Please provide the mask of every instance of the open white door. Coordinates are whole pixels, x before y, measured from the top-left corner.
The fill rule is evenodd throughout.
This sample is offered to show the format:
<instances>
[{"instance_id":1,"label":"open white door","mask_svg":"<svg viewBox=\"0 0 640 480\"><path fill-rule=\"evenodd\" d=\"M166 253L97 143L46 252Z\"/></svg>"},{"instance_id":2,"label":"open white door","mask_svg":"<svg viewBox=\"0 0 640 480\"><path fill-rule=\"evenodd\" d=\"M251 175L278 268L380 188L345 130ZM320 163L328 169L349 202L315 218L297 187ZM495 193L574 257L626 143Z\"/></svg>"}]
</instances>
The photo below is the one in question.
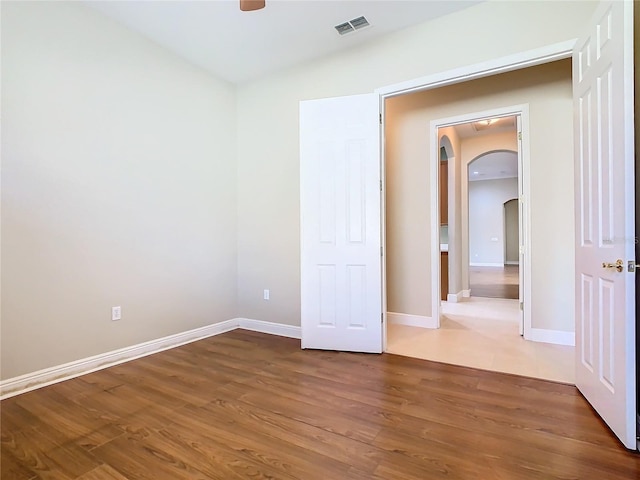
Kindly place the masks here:
<instances>
[{"instance_id":1,"label":"open white door","mask_svg":"<svg viewBox=\"0 0 640 480\"><path fill-rule=\"evenodd\" d=\"M353 96L300 102L301 276L301 331L302 348L308 348L380 353L382 349L381 193L379 96L375 94Z\"/></svg>"},{"instance_id":2,"label":"open white door","mask_svg":"<svg viewBox=\"0 0 640 480\"><path fill-rule=\"evenodd\" d=\"M628 449L636 449L635 415L635 274L628 262L634 263L634 229L633 74L632 1L601 2L588 28L588 32L575 45L573 59L576 198L576 386Z\"/></svg>"}]
</instances>

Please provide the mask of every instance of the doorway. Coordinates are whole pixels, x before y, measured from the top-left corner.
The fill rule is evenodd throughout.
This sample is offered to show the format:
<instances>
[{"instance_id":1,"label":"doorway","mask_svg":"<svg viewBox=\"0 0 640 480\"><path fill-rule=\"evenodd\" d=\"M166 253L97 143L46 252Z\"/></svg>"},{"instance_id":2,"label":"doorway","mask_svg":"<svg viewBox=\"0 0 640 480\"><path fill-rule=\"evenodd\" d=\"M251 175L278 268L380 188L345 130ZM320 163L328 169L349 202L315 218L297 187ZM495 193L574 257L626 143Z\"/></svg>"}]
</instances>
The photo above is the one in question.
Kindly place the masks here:
<instances>
[{"instance_id":1,"label":"doorway","mask_svg":"<svg viewBox=\"0 0 640 480\"><path fill-rule=\"evenodd\" d=\"M530 309L525 307L528 303L525 298L531 293L520 287L527 283L529 257L525 246L530 243L525 233L531 231L529 207L521 200L528 196L530 182L524 171L529 172L529 143L521 140L529 137L529 106L522 104L460 115L431 121L431 136L437 139L439 151L446 150L450 173L439 168L440 178L431 180L430 187L438 192L441 237L439 244L440 269L432 273L432 281L446 291L437 300L435 295L433 309L441 320L441 302L455 304L471 297L511 299L519 336L530 330ZM516 216L510 213L508 230L504 204L512 199L510 210L515 206ZM515 240L515 245L508 245L511 265L507 265L507 230ZM442 237L442 232L446 232L446 243Z\"/></svg>"},{"instance_id":2,"label":"doorway","mask_svg":"<svg viewBox=\"0 0 640 480\"><path fill-rule=\"evenodd\" d=\"M437 315L431 304L432 298L440 299L440 271L426 269L423 254L430 265L439 266L442 254L440 249L431 250L428 245L446 244L449 259L446 263L451 270L445 306L457 303L463 307L470 307L473 299L468 280L469 256L468 241L462 246L463 230L468 230L468 206L462 206L463 191L468 194L469 184L466 163L490 151L517 152L519 145L513 139L508 146L481 148L478 142L447 152L448 190L455 200L448 207L447 242L441 242L439 236L443 226L437 220L436 237L424 243L423 232L434 232L430 222L439 217L437 190L419 184L421 178L437 178L441 167L441 150L432 146L443 147L438 140L443 139L455 146L460 144L460 135L455 130L455 126L489 118L515 116L524 109L526 128L529 124L527 104L516 102L532 100L532 105L540 99L552 104L551 98L558 95L557 88L564 90L559 96L568 114L564 121L567 126L566 139L555 145L557 151L539 156L546 162L552 157L571 155L571 120L572 106L569 100L571 89L570 64L566 61L517 72L519 82L499 78L447 87L418 95L402 95L385 104L386 123L385 132L385 172L387 189L386 218L387 302L388 332L397 325L406 326L434 327L435 317L439 318L440 300ZM446 357L438 360L461 361L452 358L453 352L464 350L479 361L474 366L481 368L503 368L507 371L546 378L559 378L546 376L554 366L566 365L570 374L573 369L572 348L557 347L566 351L564 358L554 357L553 366L548 361L552 355L546 355L545 374L522 370L520 361L499 352L508 350L507 346L496 346L494 341L477 332L474 340L458 340L459 348L440 348L430 343L430 353L441 351ZM401 340L406 344L419 336L448 334L475 331L459 323L456 318L450 318L449 328L409 334ZM549 127L550 113L536 120L536 135L549 136L557 132L539 132ZM411 200L412 190L424 188L422 196L422 210ZM502 212L504 201L514 198L510 196L500 203L498 235L503 240ZM475 353L479 339L486 340L488 353ZM571 227L573 212L567 211L561 227ZM412 145L418 137L425 138L425 124L429 125L428 142ZM504 242L500 242L498 250L500 265L505 263ZM566 183L572 182L572 172L555 170L558 175L563 175ZM513 339L522 340L517 324L512 331ZM532 93L530 97L519 90L545 90L544 94ZM420 153L421 148L431 153L433 164ZM498 365L498 357L509 358L508 365ZM452 216L452 209L464 210L465 215ZM514 311L503 314L519 314L519 303L516 299ZM430 300L421 285L430 285ZM525 135L521 142L529 148L529 135ZM480 306L485 313L474 317L482 319L489 308ZM392 345L387 351L401 353ZM527 284L518 282L518 289L521 284L527 294ZM507 84L504 90L497 86L503 81ZM560 153L565 143L569 146L565 153ZM412 280L401 279L396 283L404 273ZM539 172L542 166L539 162L534 170ZM435 275L431 283L425 276ZM429 211L424 212L424 205L430 205ZM490 108L501 105L512 105L508 107ZM564 283L570 283L573 278L566 278ZM389 193L395 188L400 194ZM547 147L537 143L536 148ZM436 134L438 125L443 129ZM547 83L545 77L554 79ZM399 220L407 220L403 226ZM465 165L460 161L464 155ZM393 337L386 345L393 343Z\"/></svg>"},{"instance_id":3,"label":"doorway","mask_svg":"<svg viewBox=\"0 0 640 480\"><path fill-rule=\"evenodd\" d=\"M444 177L442 167L439 181L430 184L439 190L440 212L447 211L447 216L440 215L441 231L447 231L447 221L454 226L454 234L440 240L440 272L441 286L446 286L448 293L440 297L440 329L458 329L458 340L474 345L465 351L469 356L492 356L494 350L511 350L509 355L493 355L492 368L499 370L509 368L501 362L518 365L531 376L535 370L534 357L527 355L522 339L524 315L520 307L525 301L520 288L520 273L525 278L524 237L520 242L520 231L531 230L523 224L529 217L529 212L521 208L519 199L524 198L524 186L529 182L521 174L529 158L528 146L525 153L519 144L523 134L523 122L527 128L524 135L528 136L528 105L521 105L490 111L471 113L432 122L441 149L445 149L452 158L451 172L460 171L451 178ZM570 382L571 375L569 370L557 377ZM565 363L568 370L573 366L569 357ZM461 352L457 361L467 362ZM511 245L507 240L507 232L515 243ZM520 209L525 212L520 225ZM463 188L456 188L456 183L460 184ZM448 251L443 253L443 244Z\"/></svg>"},{"instance_id":4,"label":"doorway","mask_svg":"<svg viewBox=\"0 0 640 480\"><path fill-rule=\"evenodd\" d=\"M518 193L518 152L504 151L492 151L481 155L469 164L467 174L468 178L469 238L468 242L470 263L468 272L471 297L496 298L520 300L519 282L520 262L520 235ZM515 130L513 141L517 141Z\"/></svg>"}]
</instances>

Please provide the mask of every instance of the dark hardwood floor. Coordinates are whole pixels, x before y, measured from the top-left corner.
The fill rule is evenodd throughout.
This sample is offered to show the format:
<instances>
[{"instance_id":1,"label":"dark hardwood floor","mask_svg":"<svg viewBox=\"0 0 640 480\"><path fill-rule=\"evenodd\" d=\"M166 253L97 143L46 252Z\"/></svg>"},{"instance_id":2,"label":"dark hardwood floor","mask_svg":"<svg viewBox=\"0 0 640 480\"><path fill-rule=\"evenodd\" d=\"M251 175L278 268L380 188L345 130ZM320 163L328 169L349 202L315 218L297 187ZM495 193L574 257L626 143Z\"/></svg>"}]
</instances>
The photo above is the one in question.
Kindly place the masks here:
<instances>
[{"instance_id":1,"label":"dark hardwood floor","mask_svg":"<svg viewBox=\"0 0 640 480\"><path fill-rule=\"evenodd\" d=\"M487 480L536 479L639 479L640 457L624 449L573 386L389 355L373 355L301 350L296 340L237 330L4 400L1 404L1 479L117 480L130 479L256 479L353 480L470 479Z\"/></svg>"},{"instance_id":2,"label":"dark hardwood floor","mask_svg":"<svg viewBox=\"0 0 640 480\"><path fill-rule=\"evenodd\" d=\"M469 278L471 295L475 297L511 299L519 299L519 274L517 265L507 265L504 267L486 267L470 266L469 271Z\"/></svg>"}]
</instances>

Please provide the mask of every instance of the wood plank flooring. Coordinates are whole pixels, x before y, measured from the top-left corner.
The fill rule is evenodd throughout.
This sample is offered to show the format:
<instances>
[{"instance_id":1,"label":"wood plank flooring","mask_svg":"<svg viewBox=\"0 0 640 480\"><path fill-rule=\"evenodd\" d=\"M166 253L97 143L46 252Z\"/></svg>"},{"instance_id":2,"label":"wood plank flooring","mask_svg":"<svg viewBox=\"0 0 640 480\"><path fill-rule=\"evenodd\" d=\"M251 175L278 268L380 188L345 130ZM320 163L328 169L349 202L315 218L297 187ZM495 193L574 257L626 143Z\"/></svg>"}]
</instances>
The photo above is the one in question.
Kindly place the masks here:
<instances>
[{"instance_id":1,"label":"wood plank flooring","mask_svg":"<svg viewBox=\"0 0 640 480\"><path fill-rule=\"evenodd\" d=\"M1 478L5 480L56 479L60 480L207 479L401 480L450 479L507 480L516 479L639 479L640 457L622 447L573 386L384 354L374 355L301 350L297 340L237 330L1 401Z\"/></svg>"},{"instance_id":2,"label":"wood plank flooring","mask_svg":"<svg viewBox=\"0 0 640 480\"><path fill-rule=\"evenodd\" d=\"M475 297L515 299L519 299L519 267L516 265L506 265L503 267L487 267L469 266L469 278L471 295Z\"/></svg>"}]
</instances>

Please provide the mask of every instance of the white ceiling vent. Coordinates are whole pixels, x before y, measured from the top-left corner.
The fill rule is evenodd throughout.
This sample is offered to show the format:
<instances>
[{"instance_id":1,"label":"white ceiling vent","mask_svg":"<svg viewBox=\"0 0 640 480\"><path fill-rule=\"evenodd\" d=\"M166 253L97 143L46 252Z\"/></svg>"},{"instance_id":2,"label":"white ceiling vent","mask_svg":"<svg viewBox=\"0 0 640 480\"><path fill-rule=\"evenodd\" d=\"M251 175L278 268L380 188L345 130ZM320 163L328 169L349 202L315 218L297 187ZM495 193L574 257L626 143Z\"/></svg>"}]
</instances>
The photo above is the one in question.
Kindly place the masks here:
<instances>
[{"instance_id":1,"label":"white ceiling vent","mask_svg":"<svg viewBox=\"0 0 640 480\"><path fill-rule=\"evenodd\" d=\"M337 25L334 27L340 35L343 35L366 27L370 25L366 18L363 16L356 18L344 23Z\"/></svg>"}]
</instances>

